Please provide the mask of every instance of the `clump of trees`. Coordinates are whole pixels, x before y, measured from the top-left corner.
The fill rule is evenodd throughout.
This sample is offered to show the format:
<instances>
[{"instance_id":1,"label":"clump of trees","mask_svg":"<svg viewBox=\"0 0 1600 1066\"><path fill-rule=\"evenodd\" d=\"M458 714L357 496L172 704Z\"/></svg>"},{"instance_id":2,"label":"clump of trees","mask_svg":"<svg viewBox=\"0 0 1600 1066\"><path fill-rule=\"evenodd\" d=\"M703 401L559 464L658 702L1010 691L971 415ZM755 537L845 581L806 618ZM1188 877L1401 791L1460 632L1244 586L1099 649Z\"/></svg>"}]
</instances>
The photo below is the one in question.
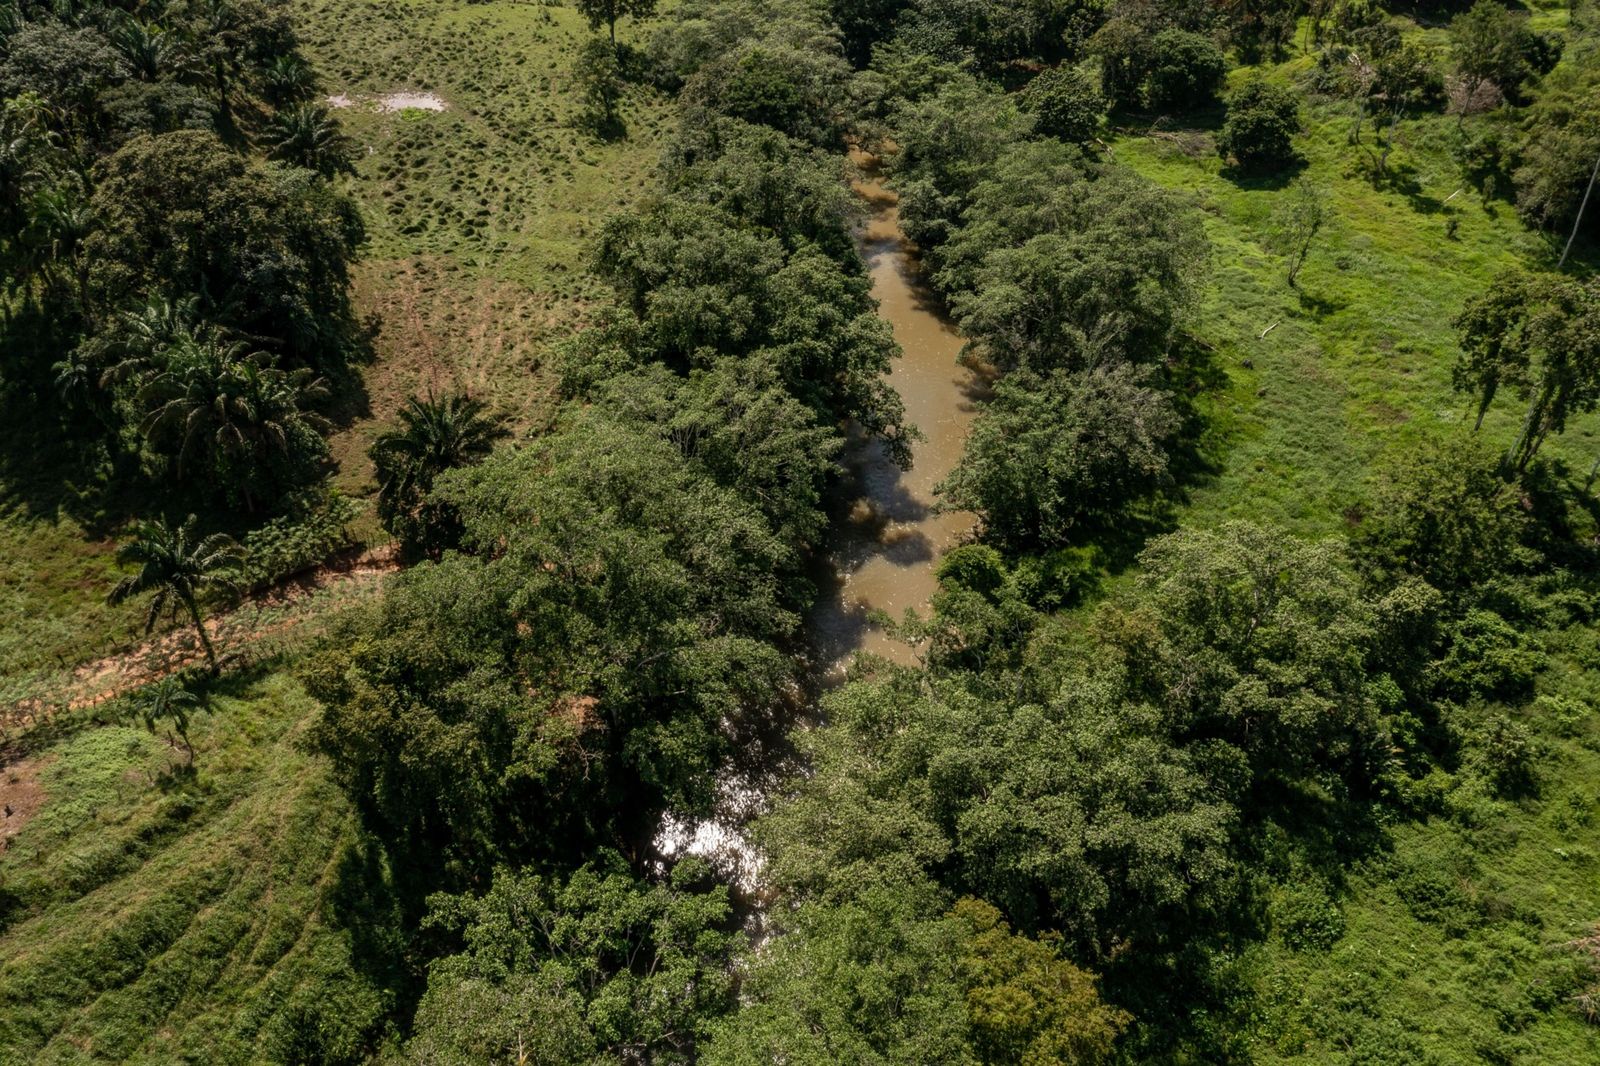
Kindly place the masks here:
<instances>
[{"instance_id":1,"label":"clump of trees","mask_svg":"<svg viewBox=\"0 0 1600 1066\"><path fill-rule=\"evenodd\" d=\"M1525 472L1549 434L1562 432L1571 416L1595 410L1600 403L1600 282L1591 279L1587 283L1559 275L1515 272L1502 275L1488 291L1469 302L1455 323L1462 334L1462 354L1452 371L1456 389L1472 394L1477 402L1477 429L1504 385L1528 405L1517 440L1505 457L1506 467L1519 474Z\"/></svg>"},{"instance_id":2,"label":"clump of trees","mask_svg":"<svg viewBox=\"0 0 1600 1066\"><path fill-rule=\"evenodd\" d=\"M134 12L96 2L66 11L31 3L14 6L0 30L0 184L0 269L23 311L48 339L35 348L53 355L6 367L7 380L56 395L68 438L126 467L140 464L156 483L192 504L252 514L279 508L322 475L328 381L341 377L362 344L348 299L348 264L364 235L355 207L330 181L352 168L352 146L325 109L310 102L317 85L282 7L253 0L221 0L213 4Z\"/></svg>"},{"instance_id":3,"label":"clump of trees","mask_svg":"<svg viewBox=\"0 0 1600 1066\"><path fill-rule=\"evenodd\" d=\"M1232 160L1245 172L1264 172L1282 169L1298 158L1292 141L1300 129L1299 100L1293 90L1255 78L1230 95L1226 120L1216 139L1217 152L1225 160Z\"/></svg>"}]
</instances>

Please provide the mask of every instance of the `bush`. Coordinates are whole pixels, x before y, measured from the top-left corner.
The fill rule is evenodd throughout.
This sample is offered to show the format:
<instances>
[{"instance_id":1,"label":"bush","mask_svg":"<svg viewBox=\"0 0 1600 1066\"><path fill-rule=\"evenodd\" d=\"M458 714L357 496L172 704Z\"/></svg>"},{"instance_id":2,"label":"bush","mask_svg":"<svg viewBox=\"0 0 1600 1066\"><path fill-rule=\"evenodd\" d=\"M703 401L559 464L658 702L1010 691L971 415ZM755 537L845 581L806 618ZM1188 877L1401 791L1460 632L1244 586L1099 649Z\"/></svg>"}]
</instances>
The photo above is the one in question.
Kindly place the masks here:
<instances>
[{"instance_id":1,"label":"bush","mask_svg":"<svg viewBox=\"0 0 1600 1066\"><path fill-rule=\"evenodd\" d=\"M1105 99L1091 78L1080 70L1067 67L1058 67L1041 72L1028 86L1023 97L1025 108L1035 114L1037 131L1070 143L1085 144L1093 139L1105 107Z\"/></svg>"},{"instance_id":2,"label":"bush","mask_svg":"<svg viewBox=\"0 0 1600 1066\"><path fill-rule=\"evenodd\" d=\"M1314 882L1290 885L1272 906L1273 923L1288 946L1296 950L1328 950L1343 936L1345 929L1344 915L1323 884Z\"/></svg>"},{"instance_id":3,"label":"bush","mask_svg":"<svg viewBox=\"0 0 1600 1066\"><path fill-rule=\"evenodd\" d=\"M1468 612L1457 626L1449 651L1436 668L1436 681L1442 695L1453 698L1511 698L1526 692L1534 677L1546 664L1545 654L1538 640L1519 631L1499 615L1487 610L1475 609Z\"/></svg>"},{"instance_id":4,"label":"bush","mask_svg":"<svg viewBox=\"0 0 1600 1066\"><path fill-rule=\"evenodd\" d=\"M331 492L308 508L276 518L245 536L244 584L253 589L268 586L319 564L335 552L353 543L348 526L360 509L354 502L336 492Z\"/></svg>"},{"instance_id":5,"label":"bush","mask_svg":"<svg viewBox=\"0 0 1600 1066\"><path fill-rule=\"evenodd\" d=\"M1224 160L1233 159L1242 170L1256 172L1280 169L1295 161L1296 155L1292 141L1300 126L1298 97L1292 90L1253 79L1230 97L1226 121L1217 139L1217 151Z\"/></svg>"},{"instance_id":6,"label":"bush","mask_svg":"<svg viewBox=\"0 0 1600 1066\"><path fill-rule=\"evenodd\" d=\"M1215 100L1223 82L1226 71L1226 61L1220 49L1208 37L1180 30L1165 30L1153 39L1153 60L1146 89L1148 107L1157 110L1190 111L1205 107Z\"/></svg>"}]
</instances>

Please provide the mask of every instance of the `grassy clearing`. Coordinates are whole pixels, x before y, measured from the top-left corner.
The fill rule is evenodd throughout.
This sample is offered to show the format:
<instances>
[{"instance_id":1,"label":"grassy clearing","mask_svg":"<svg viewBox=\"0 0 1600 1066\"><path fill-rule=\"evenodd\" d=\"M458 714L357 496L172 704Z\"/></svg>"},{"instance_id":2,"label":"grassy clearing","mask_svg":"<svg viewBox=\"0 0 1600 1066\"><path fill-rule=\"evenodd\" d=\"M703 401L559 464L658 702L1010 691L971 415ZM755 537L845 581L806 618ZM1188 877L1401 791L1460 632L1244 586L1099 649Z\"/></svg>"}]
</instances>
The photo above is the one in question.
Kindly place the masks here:
<instances>
[{"instance_id":1,"label":"grassy clearing","mask_svg":"<svg viewBox=\"0 0 1600 1066\"><path fill-rule=\"evenodd\" d=\"M1207 526L1233 517L1281 523L1307 535L1325 535L1357 519L1372 476L1385 460L1425 436L1470 433L1469 402L1450 390L1449 370L1458 348L1451 322L1466 299L1484 290L1502 268L1553 265L1552 240L1525 230L1506 201L1487 201L1463 179L1449 151L1455 119L1432 115L1402 124L1395 180L1375 187L1358 150L1347 143L1352 116L1337 103L1310 104L1301 175L1327 191L1330 211L1295 291L1264 242L1283 181L1235 181L1215 155L1210 131L1125 131L1112 142L1116 158L1162 184L1194 196L1217 254L1198 329L1228 376L1226 389L1210 399L1221 472L1193 491L1180 522ZM1252 1010L1228 1021L1245 1062L1577 1063L1600 1060L1600 1031L1583 1021L1569 999L1586 977L1570 944L1600 921L1600 731L1593 715L1564 723L1538 703L1511 713L1537 737L1539 782L1532 794L1392 826L1387 850L1348 870L1334 894L1341 933L1327 949L1287 944L1281 935L1248 950L1233 964ZM1581 628L1546 637L1554 654L1540 691L1600 701L1595 633ZM1600 419L1590 415L1543 451L1581 480L1600 451ZM1491 411L1483 431L1496 446L1508 445L1519 428L1517 403L1506 397ZM1313 61L1304 56L1262 73L1295 80ZM1541 10L1538 28L1555 28L1565 15Z\"/></svg>"},{"instance_id":2,"label":"grassy clearing","mask_svg":"<svg viewBox=\"0 0 1600 1066\"><path fill-rule=\"evenodd\" d=\"M308 53L321 73L326 93L350 100L338 114L363 151L353 186L372 237L356 276L359 307L381 319L376 361L367 374L368 410L334 441L341 487L360 492L371 480L365 450L381 423L413 392L467 387L526 429L541 426L551 410L551 380L540 364L548 340L574 327L599 290L584 264L589 237L605 216L637 198L648 186L671 115L669 99L649 88L632 86L622 107L627 136L604 142L580 128L581 106L568 70L589 29L574 9L505 2L467 5L430 0L388 3L299 0L296 9ZM432 92L447 110L383 112L377 102L388 93ZM618 32L624 43L643 35L627 21Z\"/></svg>"},{"instance_id":3,"label":"grassy clearing","mask_svg":"<svg viewBox=\"0 0 1600 1066\"><path fill-rule=\"evenodd\" d=\"M319 759L302 752L296 738L312 706L296 684L280 675L231 682L194 724L195 771L187 771L181 751L141 728L111 724L74 733L34 756L46 802L4 852L0 948L0 993L9 1005L0 1020L0 1060L11 1062L244 1062L322 1049L338 1060L357 1053L389 1003L371 969L381 953L370 934L386 917L371 895L385 884L360 848L352 815Z\"/></svg>"},{"instance_id":4,"label":"grassy clearing","mask_svg":"<svg viewBox=\"0 0 1600 1066\"><path fill-rule=\"evenodd\" d=\"M1470 430L1469 400L1450 391L1449 371L1458 349L1451 322L1467 298L1486 289L1500 269L1550 260L1550 243L1522 227L1509 203L1487 202L1463 179L1448 150L1454 120L1434 115L1404 124L1393 159L1399 180L1375 188L1364 168L1362 150L1346 144L1352 116L1338 104L1322 103L1308 107L1308 131L1299 144L1307 162L1300 175L1328 191L1329 220L1318 236L1295 290L1286 283L1282 259L1263 247L1285 179L1236 181L1225 171L1206 130L1157 137L1129 131L1112 142L1115 157L1161 184L1190 193L1204 212L1216 257L1197 332L1214 347L1229 386L1211 401L1225 470L1195 493L1183 521L1208 525L1234 516L1278 523L1312 534L1333 531L1362 497L1370 475L1389 452L1405 449L1421 436ZM1581 419L1544 450L1583 476L1600 450L1600 417ZM1511 443L1522 413L1508 396L1492 409L1483 431L1496 446ZM1271 73L1290 78L1312 62L1302 57ZM1447 218L1457 219L1455 236L1446 235Z\"/></svg>"}]
</instances>

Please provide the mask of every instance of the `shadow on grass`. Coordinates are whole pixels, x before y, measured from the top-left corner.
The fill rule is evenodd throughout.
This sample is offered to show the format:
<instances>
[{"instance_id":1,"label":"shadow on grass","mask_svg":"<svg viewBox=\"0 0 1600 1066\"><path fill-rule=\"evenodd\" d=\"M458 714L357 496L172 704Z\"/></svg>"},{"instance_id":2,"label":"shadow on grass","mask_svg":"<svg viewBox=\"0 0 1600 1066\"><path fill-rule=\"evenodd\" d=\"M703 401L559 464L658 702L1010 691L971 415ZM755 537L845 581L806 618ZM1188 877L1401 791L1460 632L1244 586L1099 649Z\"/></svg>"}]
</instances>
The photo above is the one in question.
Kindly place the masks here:
<instances>
[{"instance_id":1,"label":"shadow on grass","mask_svg":"<svg viewBox=\"0 0 1600 1066\"><path fill-rule=\"evenodd\" d=\"M1298 153L1294 158L1270 169L1246 167L1236 163L1225 166L1220 172L1221 176L1243 191L1280 191L1286 188L1308 168L1308 161Z\"/></svg>"},{"instance_id":2,"label":"shadow on grass","mask_svg":"<svg viewBox=\"0 0 1600 1066\"><path fill-rule=\"evenodd\" d=\"M1344 310L1349 304L1349 300L1311 292L1297 286L1296 293L1301 310L1315 319L1320 320L1334 313Z\"/></svg>"}]
</instances>

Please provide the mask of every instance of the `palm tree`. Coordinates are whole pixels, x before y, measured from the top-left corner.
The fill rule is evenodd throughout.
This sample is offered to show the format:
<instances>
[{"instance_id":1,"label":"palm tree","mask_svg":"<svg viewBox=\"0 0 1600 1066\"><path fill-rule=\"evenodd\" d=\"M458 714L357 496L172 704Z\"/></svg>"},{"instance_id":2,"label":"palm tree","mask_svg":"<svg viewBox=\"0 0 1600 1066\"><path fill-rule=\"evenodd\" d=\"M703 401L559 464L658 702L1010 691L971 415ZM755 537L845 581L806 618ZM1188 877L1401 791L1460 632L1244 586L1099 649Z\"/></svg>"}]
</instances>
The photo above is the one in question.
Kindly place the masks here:
<instances>
[{"instance_id":1,"label":"palm tree","mask_svg":"<svg viewBox=\"0 0 1600 1066\"><path fill-rule=\"evenodd\" d=\"M276 455L288 456L326 426L324 419L305 408L327 397L327 384L304 367L284 372L266 353L249 351L243 344L209 334L180 334L164 353L165 365L145 381L135 400L146 411L139 428L150 442L173 457L175 476L182 480L187 462L198 449L209 455L215 471L231 460L246 463L252 469ZM240 485L249 507L251 484Z\"/></svg>"},{"instance_id":2,"label":"palm tree","mask_svg":"<svg viewBox=\"0 0 1600 1066\"><path fill-rule=\"evenodd\" d=\"M117 560L124 565L137 564L140 571L124 578L111 590L107 601L115 606L137 595L150 594L144 632L150 633L163 610L169 609L175 619L181 609L189 615L213 673L217 668L216 654L204 625L198 598L210 587L232 588L242 563L240 548L230 537L217 533L199 539L196 534L197 518L192 514L175 529L162 519L140 523L133 538L118 551Z\"/></svg>"},{"instance_id":3,"label":"palm tree","mask_svg":"<svg viewBox=\"0 0 1600 1066\"><path fill-rule=\"evenodd\" d=\"M484 415L486 405L459 392L436 400L431 394L425 399L411 396L399 417L401 425L380 435L369 450L379 477L379 512L390 532L413 518L439 473L474 463L489 453L495 440L505 434L497 419Z\"/></svg>"},{"instance_id":4,"label":"palm tree","mask_svg":"<svg viewBox=\"0 0 1600 1066\"><path fill-rule=\"evenodd\" d=\"M192 73L192 61L180 35L162 26L147 23L125 14L110 30L108 36L134 76L142 81L155 82L168 73L179 75Z\"/></svg>"},{"instance_id":5,"label":"palm tree","mask_svg":"<svg viewBox=\"0 0 1600 1066\"><path fill-rule=\"evenodd\" d=\"M309 64L297 54L289 53L277 57L261 71L263 95L277 108L307 101L316 92L317 84L315 75Z\"/></svg>"},{"instance_id":6,"label":"palm tree","mask_svg":"<svg viewBox=\"0 0 1600 1066\"><path fill-rule=\"evenodd\" d=\"M325 106L311 104L296 104L278 111L272 118L267 133L270 158L315 171L326 179L337 173L355 173L351 159L353 148L352 142L342 132L337 121Z\"/></svg>"},{"instance_id":7,"label":"palm tree","mask_svg":"<svg viewBox=\"0 0 1600 1066\"><path fill-rule=\"evenodd\" d=\"M137 309L118 312L104 347L102 387L143 379L158 369L161 358L170 347L185 342L198 342L213 330L200 320L199 297L190 295L173 301L163 296L153 296Z\"/></svg>"},{"instance_id":8,"label":"palm tree","mask_svg":"<svg viewBox=\"0 0 1600 1066\"><path fill-rule=\"evenodd\" d=\"M200 705L200 698L190 691L177 676L170 675L140 690L134 702L135 709L148 729L154 734L161 720L169 720L186 753L186 761L191 766L194 761L194 750L188 734L191 709ZM169 743L176 747L177 743L169 732Z\"/></svg>"}]
</instances>

